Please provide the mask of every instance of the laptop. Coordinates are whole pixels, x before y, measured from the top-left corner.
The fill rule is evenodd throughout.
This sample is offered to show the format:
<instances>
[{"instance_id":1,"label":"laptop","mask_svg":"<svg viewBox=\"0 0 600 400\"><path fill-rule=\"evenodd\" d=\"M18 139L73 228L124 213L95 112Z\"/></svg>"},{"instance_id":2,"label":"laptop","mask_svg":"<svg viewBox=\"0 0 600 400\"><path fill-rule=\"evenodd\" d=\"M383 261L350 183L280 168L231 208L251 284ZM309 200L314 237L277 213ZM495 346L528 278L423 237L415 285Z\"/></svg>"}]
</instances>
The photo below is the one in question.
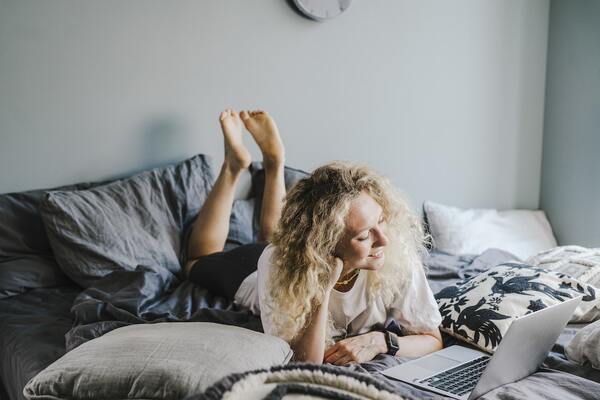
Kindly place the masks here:
<instances>
[{"instance_id":1,"label":"laptop","mask_svg":"<svg viewBox=\"0 0 600 400\"><path fill-rule=\"evenodd\" d=\"M422 357L382 371L383 375L456 399L474 399L502 385L519 380L535 372L549 352L580 302L582 297L580 296L521 317L513 321L493 355L466 347L455 345Z\"/></svg>"}]
</instances>

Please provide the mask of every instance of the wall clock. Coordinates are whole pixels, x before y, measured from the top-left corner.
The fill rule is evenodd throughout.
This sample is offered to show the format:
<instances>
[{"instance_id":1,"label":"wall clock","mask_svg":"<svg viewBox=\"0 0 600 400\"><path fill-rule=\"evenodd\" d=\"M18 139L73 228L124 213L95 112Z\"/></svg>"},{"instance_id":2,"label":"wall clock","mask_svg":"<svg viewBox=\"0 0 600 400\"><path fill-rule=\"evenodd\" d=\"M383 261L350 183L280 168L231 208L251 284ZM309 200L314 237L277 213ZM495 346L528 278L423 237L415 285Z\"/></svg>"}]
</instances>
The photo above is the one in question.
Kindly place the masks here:
<instances>
[{"instance_id":1,"label":"wall clock","mask_svg":"<svg viewBox=\"0 0 600 400\"><path fill-rule=\"evenodd\" d=\"M349 7L352 0L293 0L293 3L302 14L311 19L318 21L323 21L337 17L345 11Z\"/></svg>"}]
</instances>

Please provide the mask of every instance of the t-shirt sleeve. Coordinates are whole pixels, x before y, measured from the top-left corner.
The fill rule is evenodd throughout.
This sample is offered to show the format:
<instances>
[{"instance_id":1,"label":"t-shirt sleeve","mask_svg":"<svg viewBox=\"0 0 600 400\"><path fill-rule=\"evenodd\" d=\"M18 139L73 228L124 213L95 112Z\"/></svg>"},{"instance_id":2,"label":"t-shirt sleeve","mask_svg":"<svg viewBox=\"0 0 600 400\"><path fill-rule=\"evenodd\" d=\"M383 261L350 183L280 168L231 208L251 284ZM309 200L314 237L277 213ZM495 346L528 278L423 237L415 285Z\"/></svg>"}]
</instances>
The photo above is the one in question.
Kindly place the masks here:
<instances>
[{"instance_id":1,"label":"t-shirt sleeve","mask_svg":"<svg viewBox=\"0 0 600 400\"><path fill-rule=\"evenodd\" d=\"M413 268L410 284L405 288L404 292L398 295L391 306L390 313L407 333L419 333L437 330L442 320L437 303L427 282L423 267Z\"/></svg>"},{"instance_id":2,"label":"t-shirt sleeve","mask_svg":"<svg viewBox=\"0 0 600 400\"><path fill-rule=\"evenodd\" d=\"M260 310L260 315L264 333L271 335L276 336L274 329L272 320L273 308L273 301L269 293L268 284L269 277L272 266L271 258L273 254L274 248L271 244L265 248L258 261L257 270L257 282L258 298Z\"/></svg>"}]
</instances>

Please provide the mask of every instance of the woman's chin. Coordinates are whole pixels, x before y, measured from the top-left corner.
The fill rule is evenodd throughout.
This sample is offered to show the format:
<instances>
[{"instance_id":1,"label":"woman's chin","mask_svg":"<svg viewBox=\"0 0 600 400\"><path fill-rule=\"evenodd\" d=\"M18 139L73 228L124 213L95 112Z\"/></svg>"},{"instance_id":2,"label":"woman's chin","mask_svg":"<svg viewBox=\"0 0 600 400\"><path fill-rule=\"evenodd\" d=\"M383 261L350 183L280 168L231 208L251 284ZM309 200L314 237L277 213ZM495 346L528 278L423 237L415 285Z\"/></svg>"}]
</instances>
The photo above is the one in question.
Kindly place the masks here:
<instances>
[{"instance_id":1,"label":"woman's chin","mask_svg":"<svg viewBox=\"0 0 600 400\"><path fill-rule=\"evenodd\" d=\"M386 256L382 255L381 256L375 259L371 258L368 263L366 267L363 269L374 270L378 270L382 269L384 265L385 257Z\"/></svg>"}]
</instances>

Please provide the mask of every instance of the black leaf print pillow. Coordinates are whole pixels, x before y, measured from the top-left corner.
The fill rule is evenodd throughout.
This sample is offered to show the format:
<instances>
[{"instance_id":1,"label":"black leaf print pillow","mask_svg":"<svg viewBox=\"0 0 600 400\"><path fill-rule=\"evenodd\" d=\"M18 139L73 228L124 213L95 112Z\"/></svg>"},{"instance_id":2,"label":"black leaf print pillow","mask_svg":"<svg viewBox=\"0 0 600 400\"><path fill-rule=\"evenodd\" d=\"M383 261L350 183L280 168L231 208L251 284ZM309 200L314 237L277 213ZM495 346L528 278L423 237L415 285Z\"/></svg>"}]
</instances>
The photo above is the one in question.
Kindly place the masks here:
<instances>
[{"instance_id":1,"label":"black leaf print pillow","mask_svg":"<svg viewBox=\"0 0 600 400\"><path fill-rule=\"evenodd\" d=\"M569 321L575 323L591 322L600 318L600 295L594 287L566 275L519 263L505 263L492 268L485 272L461 282L454 286L446 287L435 295L442 318L442 330L457 338L475 345L485 351L494 352L513 320L520 317L574 297L583 296L582 301Z\"/></svg>"}]
</instances>

